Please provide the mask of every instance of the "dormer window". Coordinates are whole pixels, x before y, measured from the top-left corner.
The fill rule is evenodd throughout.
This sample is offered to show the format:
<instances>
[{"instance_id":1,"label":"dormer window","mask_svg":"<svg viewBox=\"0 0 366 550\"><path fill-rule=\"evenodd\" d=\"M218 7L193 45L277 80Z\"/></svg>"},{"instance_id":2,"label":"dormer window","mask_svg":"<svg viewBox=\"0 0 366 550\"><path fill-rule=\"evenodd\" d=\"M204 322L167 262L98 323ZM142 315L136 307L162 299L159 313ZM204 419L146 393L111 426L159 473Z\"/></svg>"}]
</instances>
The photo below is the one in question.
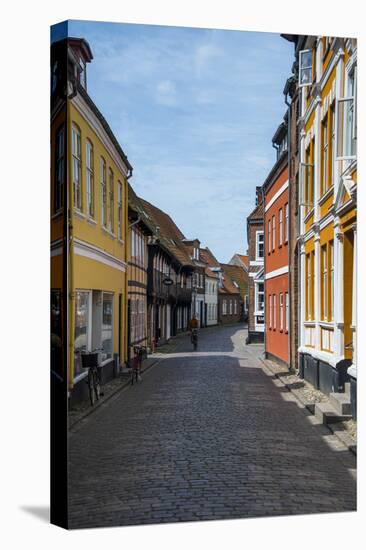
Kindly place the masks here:
<instances>
[{"instance_id":1,"label":"dormer window","mask_svg":"<svg viewBox=\"0 0 366 550\"><path fill-rule=\"evenodd\" d=\"M86 89L86 65L85 61L81 58L79 60L79 74L78 76L80 84Z\"/></svg>"}]
</instances>

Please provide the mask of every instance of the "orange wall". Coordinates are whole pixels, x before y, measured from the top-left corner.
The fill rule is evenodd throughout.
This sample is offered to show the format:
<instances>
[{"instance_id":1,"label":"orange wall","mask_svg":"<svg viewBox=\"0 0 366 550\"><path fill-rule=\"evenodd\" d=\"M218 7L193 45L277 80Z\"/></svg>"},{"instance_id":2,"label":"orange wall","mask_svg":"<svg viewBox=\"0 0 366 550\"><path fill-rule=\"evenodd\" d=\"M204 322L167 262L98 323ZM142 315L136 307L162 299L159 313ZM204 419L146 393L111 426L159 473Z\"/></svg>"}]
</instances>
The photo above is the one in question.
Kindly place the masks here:
<instances>
[{"instance_id":1,"label":"orange wall","mask_svg":"<svg viewBox=\"0 0 366 550\"><path fill-rule=\"evenodd\" d=\"M286 316L285 297L285 293L288 292L288 273L265 280L265 288L266 334L265 345L266 351L288 363L289 359L288 352L288 334L285 329ZM288 266L288 242L285 242L285 204L288 203L288 187L275 201L265 213L265 274L278 269ZM288 179L288 170L287 166L278 177L268 192L265 197L265 206L272 199L282 186ZM270 311L269 304L269 295L277 294L276 323L276 329L270 329L269 316ZM268 221L271 220L271 241L272 239L272 216L274 215L276 219L275 229L276 233L275 240L275 250L268 252ZM283 309L284 329L280 332L280 300L279 296L282 291L284 296ZM279 232L279 211L282 207L283 214L282 237L282 244L280 247Z\"/></svg>"},{"instance_id":2,"label":"orange wall","mask_svg":"<svg viewBox=\"0 0 366 550\"><path fill-rule=\"evenodd\" d=\"M283 275L266 280L265 285L265 290L266 300L265 304L266 320L265 349L266 351L288 363L289 359L288 350L288 332L286 332L286 318L285 293L288 292L288 274ZM269 300L269 296L274 294L278 295L277 296L276 321L276 329L269 329L270 321L269 317L270 313ZM279 296L281 292L284 294L283 317L283 331L280 330L280 300ZM272 320L273 318L273 310L272 312Z\"/></svg>"}]
</instances>

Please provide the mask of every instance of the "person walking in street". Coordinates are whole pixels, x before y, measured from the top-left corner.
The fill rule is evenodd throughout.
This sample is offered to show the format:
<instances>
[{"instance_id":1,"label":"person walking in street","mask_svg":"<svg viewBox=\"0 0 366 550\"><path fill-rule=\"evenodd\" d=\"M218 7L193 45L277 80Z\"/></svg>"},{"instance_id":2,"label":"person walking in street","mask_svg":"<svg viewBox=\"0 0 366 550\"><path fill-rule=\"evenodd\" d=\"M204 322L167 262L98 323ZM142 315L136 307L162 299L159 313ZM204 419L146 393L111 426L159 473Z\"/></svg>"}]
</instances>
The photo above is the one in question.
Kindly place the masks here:
<instances>
[{"instance_id":1,"label":"person walking in street","mask_svg":"<svg viewBox=\"0 0 366 550\"><path fill-rule=\"evenodd\" d=\"M194 347L194 349L197 349L198 336L198 332L199 322L195 314L193 317L190 321L189 326L191 337L191 341Z\"/></svg>"}]
</instances>

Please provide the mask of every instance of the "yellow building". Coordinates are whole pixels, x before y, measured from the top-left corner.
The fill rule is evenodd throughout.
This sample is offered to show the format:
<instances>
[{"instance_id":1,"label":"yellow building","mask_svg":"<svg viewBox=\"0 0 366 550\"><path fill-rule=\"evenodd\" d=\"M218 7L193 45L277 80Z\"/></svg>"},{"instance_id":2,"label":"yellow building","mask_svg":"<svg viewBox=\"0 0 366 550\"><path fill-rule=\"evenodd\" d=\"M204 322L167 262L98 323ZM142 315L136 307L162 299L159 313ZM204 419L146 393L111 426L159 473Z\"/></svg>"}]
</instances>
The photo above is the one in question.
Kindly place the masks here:
<instances>
[{"instance_id":1,"label":"yellow building","mask_svg":"<svg viewBox=\"0 0 366 550\"><path fill-rule=\"evenodd\" d=\"M67 280L68 352L67 361L68 383L73 399L81 398L87 384L80 384L87 374L82 368L80 352L99 348L103 381L113 377L127 358L127 272L128 250L127 234L128 226L128 179L132 172L132 168L109 126L87 93L86 64L92 60L92 53L86 40L70 38L52 47L60 52L53 55L53 91L51 137L51 168L52 174L51 197L51 267L52 307L57 311L58 289L65 288L60 279L63 261L67 266ZM67 87L61 85L65 80L65 61L67 55ZM65 226L65 216L68 212L68 217Z\"/></svg>"},{"instance_id":2,"label":"yellow building","mask_svg":"<svg viewBox=\"0 0 366 550\"><path fill-rule=\"evenodd\" d=\"M356 361L356 213L357 165L356 147L357 137L356 103L357 87L357 45L355 39L306 36L299 37L298 48L300 100L299 126L300 132L300 176L299 187L301 264L300 299L300 366L305 378L326 393L344 391L346 382L351 381L354 387L357 378Z\"/></svg>"}]
</instances>

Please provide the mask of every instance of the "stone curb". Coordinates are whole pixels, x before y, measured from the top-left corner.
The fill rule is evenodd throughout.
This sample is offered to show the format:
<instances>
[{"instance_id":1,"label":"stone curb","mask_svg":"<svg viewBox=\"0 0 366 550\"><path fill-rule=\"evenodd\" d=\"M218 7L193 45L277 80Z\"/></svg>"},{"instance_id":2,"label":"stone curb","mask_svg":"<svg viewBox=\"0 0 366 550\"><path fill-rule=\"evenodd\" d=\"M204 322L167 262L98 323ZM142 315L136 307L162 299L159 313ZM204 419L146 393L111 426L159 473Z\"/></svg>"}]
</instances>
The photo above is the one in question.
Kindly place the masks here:
<instances>
[{"instance_id":1,"label":"stone curb","mask_svg":"<svg viewBox=\"0 0 366 550\"><path fill-rule=\"evenodd\" d=\"M315 403L310 403L304 400L301 394L301 391L296 389L291 388L282 378L279 374L274 371L266 360L259 357L259 359L265 366L276 378L282 382L282 383L309 412L313 415L315 411ZM351 438L342 430L334 424L326 424L326 426L329 430L332 433L346 446L351 453L357 456L357 446Z\"/></svg>"},{"instance_id":2,"label":"stone curb","mask_svg":"<svg viewBox=\"0 0 366 550\"><path fill-rule=\"evenodd\" d=\"M74 421L67 426L69 430L73 428L77 425L83 420L97 411L100 407L106 403L119 392L121 391L130 385L130 381L131 380L127 379L123 382L113 391L106 397L104 399L100 400L92 407L91 407L83 414ZM156 358L153 362L146 366L141 372L144 373L151 369L151 368L162 359Z\"/></svg>"}]
</instances>

